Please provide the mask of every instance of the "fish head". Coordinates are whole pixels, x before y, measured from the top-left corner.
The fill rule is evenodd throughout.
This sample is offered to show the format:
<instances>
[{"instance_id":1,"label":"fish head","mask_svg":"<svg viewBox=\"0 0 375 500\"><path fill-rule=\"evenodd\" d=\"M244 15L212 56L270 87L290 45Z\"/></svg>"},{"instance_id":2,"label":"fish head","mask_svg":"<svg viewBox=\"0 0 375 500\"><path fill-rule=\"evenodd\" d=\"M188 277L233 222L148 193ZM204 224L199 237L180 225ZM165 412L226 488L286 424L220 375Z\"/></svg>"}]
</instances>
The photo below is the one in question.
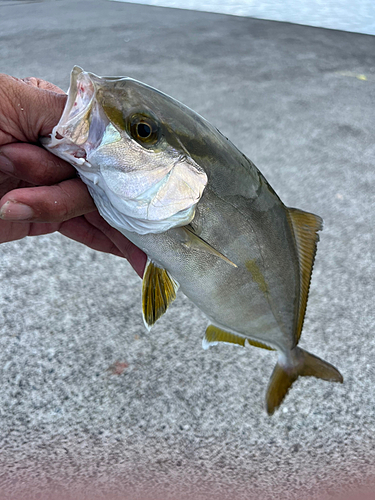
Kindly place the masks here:
<instances>
[{"instance_id":1,"label":"fish head","mask_svg":"<svg viewBox=\"0 0 375 500\"><path fill-rule=\"evenodd\" d=\"M138 81L128 78L99 77L78 67L73 67L67 102L59 122L43 145L52 152L72 164L88 187L100 212L111 225L144 234L151 232L163 232L173 227L187 224L193 219L196 205L201 198L208 180L206 172L190 155L182 139L188 133L193 134L197 127L204 126L204 120L174 99Z\"/></svg>"}]
</instances>

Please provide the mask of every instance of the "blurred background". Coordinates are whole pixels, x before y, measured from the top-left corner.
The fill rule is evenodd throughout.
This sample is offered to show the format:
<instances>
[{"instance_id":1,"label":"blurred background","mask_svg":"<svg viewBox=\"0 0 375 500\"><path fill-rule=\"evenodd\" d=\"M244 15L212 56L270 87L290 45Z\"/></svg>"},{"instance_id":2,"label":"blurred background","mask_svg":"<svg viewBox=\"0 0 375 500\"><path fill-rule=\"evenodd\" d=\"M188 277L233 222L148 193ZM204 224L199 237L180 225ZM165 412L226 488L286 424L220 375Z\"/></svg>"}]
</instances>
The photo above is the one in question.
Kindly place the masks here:
<instances>
[{"instance_id":1,"label":"blurred background","mask_svg":"<svg viewBox=\"0 0 375 500\"><path fill-rule=\"evenodd\" d=\"M130 0L131 3L177 8L219 13L278 21L296 23L306 25L360 33L375 34L375 3L371 0L253 0L227 0L221 1L213 0ZM112 0L116 1L126 1L124 0Z\"/></svg>"},{"instance_id":2,"label":"blurred background","mask_svg":"<svg viewBox=\"0 0 375 500\"><path fill-rule=\"evenodd\" d=\"M101 0L0 1L0 71L19 77L38 76L68 89L70 69L76 64L99 75L126 75L141 80L177 98L209 120L257 165L286 205L317 213L325 220L314 269L301 346L337 366L345 378L342 386L306 377L296 383L279 411L271 419L264 411L264 394L277 356L260 349L221 345L204 352L200 343L207 324L204 315L181 294L151 332L144 331L140 304L141 282L127 263L119 258L94 252L57 234L0 245L0 499L69 498L174 499L307 499L336 498L375 485L375 429L374 244L374 159L375 37L370 36L373 4L337 2L278 4L277 18L271 2L247 3L250 10L232 15ZM335 30L298 25L315 23ZM248 15L288 21L256 20Z\"/></svg>"}]
</instances>

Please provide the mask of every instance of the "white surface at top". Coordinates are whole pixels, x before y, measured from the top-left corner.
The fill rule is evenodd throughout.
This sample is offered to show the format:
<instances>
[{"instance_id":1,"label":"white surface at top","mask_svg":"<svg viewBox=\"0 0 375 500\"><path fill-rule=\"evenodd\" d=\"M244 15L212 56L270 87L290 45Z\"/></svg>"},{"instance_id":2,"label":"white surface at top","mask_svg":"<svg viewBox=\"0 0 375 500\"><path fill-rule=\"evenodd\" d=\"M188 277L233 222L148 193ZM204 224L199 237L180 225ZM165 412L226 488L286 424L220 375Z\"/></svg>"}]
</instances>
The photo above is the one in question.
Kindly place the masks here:
<instances>
[{"instance_id":1,"label":"white surface at top","mask_svg":"<svg viewBox=\"0 0 375 500\"><path fill-rule=\"evenodd\" d=\"M116 1L158 6L219 13L293 23L339 30L369 34L375 34L375 0L244 0L137 0L111 0Z\"/></svg>"}]
</instances>

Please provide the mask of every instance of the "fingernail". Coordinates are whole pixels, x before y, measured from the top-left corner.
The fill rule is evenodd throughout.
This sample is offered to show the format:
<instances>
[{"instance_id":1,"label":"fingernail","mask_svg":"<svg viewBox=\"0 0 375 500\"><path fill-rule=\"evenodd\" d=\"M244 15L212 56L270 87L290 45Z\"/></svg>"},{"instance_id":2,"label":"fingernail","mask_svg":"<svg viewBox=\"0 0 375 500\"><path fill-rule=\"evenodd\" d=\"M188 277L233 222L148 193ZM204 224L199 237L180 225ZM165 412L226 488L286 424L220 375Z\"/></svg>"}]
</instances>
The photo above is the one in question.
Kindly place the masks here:
<instances>
[{"instance_id":1,"label":"fingernail","mask_svg":"<svg viewBox=\"0 0 375 500\"><path fill-rule=\"evenodd\" d=\"M11 221L18 221L29 220L33 218L34 214L33 210L29 206L19 203L11 201L7 201L0 209L0 218L4 220Z\"/></svg>"},{"instance_id":2,"label":"fingernail","mask_svg":"<svg viewBox=\"0 0 375 500\"><path fill-rule=\"evenodd\" d=\"M14 172L14 168L12 163L9 159L9 158L4 155L0 149L0 170L5 173L9 173L10 174Z\"/></svg>"}]
</instances>

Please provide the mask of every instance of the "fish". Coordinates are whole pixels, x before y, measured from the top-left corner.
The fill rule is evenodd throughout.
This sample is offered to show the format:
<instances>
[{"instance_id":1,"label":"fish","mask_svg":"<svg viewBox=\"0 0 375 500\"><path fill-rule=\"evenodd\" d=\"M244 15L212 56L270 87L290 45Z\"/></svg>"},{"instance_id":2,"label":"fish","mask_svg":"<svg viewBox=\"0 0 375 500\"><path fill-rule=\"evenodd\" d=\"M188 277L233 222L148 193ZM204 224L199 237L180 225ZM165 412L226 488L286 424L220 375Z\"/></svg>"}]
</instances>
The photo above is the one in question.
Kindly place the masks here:
<instances>
[{"instance_id":1,"label":"fish","mask_svg":"<svg viewBox=\"0 0 375 500\"><path fill-rule=\"evenodd\" d=\"M266 410L271 416L282 402L294 382L301 376L311 376L333 382L344 382L341 373L332 365L298 346L303 326L312 272L322 220L319 216L299 209L286 207L258 169L233 143L201 116L173 98L143 83L128 77L101 77L75 66L72 70L66 105L58 123L43 144L48 150L72 164L87 187L101 216L148 255L142 283L142 314L145 325L149 330L166 311L180 289L208 317L208 326L203 337L203 349L221 343L243 346L249 345L277 352L278 358L266 391Z\"/></svg>"}]
</instances>

